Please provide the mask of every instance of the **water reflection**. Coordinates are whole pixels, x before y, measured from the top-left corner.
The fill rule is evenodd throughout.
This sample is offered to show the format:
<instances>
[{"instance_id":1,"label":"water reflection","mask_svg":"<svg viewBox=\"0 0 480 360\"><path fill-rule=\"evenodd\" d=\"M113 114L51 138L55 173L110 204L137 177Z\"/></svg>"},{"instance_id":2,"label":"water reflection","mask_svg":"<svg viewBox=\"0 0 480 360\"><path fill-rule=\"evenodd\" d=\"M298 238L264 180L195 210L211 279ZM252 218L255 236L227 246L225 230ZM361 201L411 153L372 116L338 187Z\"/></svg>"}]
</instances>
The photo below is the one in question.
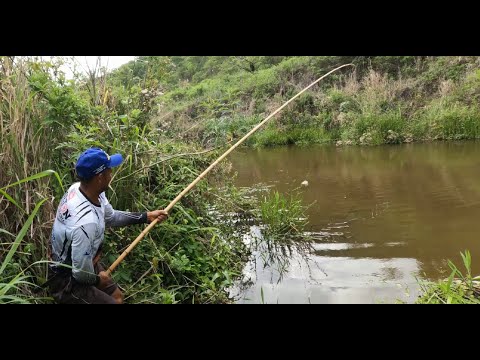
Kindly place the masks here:
<instances>
[{"instance_id":1,"label":"water reflection","mask_svg":"<svg viewBox=\"0 0 480 360\"><path fill-rule=\"evenodd\" d=\"M317 233L306 232L305 236L311 241L296 242L289 246L271 242L262 237L261 227L254 225L244 236L244 240L252 250L252 260L245 267L242 280L231 292L237 303L371 303L414 302L418 294L418 285L416 281L420 267L416 259L407 258L379 259L356 255L345 256L347 250L371 248L374 244L339 243L331 240L344 233L330 233L326 231ZM387 243L384 246L401 246L405 244Z\"/></svg>"}]
</instances>

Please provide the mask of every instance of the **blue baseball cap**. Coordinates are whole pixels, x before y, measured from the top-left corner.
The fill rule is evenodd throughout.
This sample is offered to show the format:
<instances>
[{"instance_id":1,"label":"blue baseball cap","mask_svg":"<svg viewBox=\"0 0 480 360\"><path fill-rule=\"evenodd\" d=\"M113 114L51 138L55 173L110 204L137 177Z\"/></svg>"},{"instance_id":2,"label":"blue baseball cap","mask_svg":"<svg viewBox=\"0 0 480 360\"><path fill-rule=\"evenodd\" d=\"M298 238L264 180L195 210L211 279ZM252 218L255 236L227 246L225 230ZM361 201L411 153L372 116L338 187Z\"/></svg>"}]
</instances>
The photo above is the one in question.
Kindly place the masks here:
<instances>
[{"instance_id":1,"label":"blue baseball cap","mask_svg":"<svg viewBox=\"0 0 480 360\"><path fill-rule=\"evenodd\" d=\"M115 167L119 165L123 162L123 158L121 154L108 155L106 152L99 148L92 147L88 149L80 155L77 161L76 166L76 171L78 176L84 179L89 179L103 171L108 168Z\"/></svg>"}]
</instances>

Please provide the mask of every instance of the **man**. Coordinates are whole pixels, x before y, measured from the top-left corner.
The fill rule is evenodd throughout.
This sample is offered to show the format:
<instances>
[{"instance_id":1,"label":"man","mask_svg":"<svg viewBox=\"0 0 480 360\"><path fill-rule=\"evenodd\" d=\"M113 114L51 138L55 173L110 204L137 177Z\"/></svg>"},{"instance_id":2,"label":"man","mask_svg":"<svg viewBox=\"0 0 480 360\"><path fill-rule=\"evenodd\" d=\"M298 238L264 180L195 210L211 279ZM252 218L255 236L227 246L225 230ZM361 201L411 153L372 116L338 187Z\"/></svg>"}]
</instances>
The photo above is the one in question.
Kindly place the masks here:
<instances>
[{"instance_id":1,"label":"man","mask_svg":"<svg viewBox=\"0 0 480 360\"><path fill-rule=\"evenodd\" d=\"M125 212L114 210L105 195L112 178L112 168L121 164L123 159L121 154L109 155L99 148L90 148L80 155L76 164L76 171L80 181L72 185L62 198L57 211L51 235L51 254L53 262L49 268L49 284L50 292L57 303L80 303L119 304L123 303L123 294L99 262L100 255L104 237L105 225L114 227L151 222L157 218L161 222L167 218L168 214L163 210L158 210L142 213Z\"/></svg>"}]
</instances>

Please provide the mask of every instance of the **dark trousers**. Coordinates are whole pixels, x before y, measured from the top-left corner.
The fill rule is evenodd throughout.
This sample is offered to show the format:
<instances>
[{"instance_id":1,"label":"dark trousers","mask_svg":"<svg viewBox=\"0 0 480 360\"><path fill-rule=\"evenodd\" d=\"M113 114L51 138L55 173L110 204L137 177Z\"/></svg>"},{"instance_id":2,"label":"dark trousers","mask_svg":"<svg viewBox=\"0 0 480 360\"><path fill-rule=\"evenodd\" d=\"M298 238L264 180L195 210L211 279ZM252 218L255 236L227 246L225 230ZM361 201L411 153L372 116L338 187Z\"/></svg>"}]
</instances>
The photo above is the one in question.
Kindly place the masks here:
<instances>
[{"instance_id":1,"label":"dark trousers","mask_svg":"<svg viewBox=\"0 0 480 360\"><path fill-rule=\"evenodd\" d=\"M116 304L115 299L111 296L118 286L111 280L108 283L104 288L100 289L94 285L87 285L79 283L73 278L70 271L66 272L59 272L55 273L49 270L49 292L56 302L60 304ZM104 270L103 266L98 262L94 268L96 274Z\"/></svg>"}]
</instances>

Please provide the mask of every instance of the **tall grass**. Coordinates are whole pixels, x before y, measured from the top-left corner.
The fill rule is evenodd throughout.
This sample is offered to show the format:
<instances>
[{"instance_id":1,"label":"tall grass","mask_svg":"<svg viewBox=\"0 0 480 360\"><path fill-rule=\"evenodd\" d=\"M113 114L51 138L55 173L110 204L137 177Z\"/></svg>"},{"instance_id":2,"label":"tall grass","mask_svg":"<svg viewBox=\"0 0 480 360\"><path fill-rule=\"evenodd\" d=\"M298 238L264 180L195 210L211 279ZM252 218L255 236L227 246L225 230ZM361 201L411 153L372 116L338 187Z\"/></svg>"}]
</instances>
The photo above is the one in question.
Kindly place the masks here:
<instances>
[{"instance_id":1,"label":"tall grass","mask_svg":"<svg viewBox=\"0 0 480 360\"><path fill-rule=\"evenodd\" d=\"M32 89L32 81L36 74L47 74L52 68L47 65L43 66L39 63L35 68L31 59L0 57L0 141L2 148L0 155L0 203L0 228L13 234L18 232L39 199L51 198L62 193L62 188L55 183L51 183L43 170L51 168L54 157L53 144L61 131L53 131L52 123L47 121L49 110L48 104ZM54 211L53 204L48 200L38 212L38 224L29 228L29 238L31 239L30 250L36 260L46 257L46 244L49 237L52 215ZM34 182L30 174L38 174ZM55 173L58 179L59 174Z\"/></svg>"},{"instance_id":2,"label":"tall grass","mask_svg":"<svg viewBox=\"0 0 480 360\"><path fill-rule=\"evenodd\" d=\"M287 242L294 237L302 234L304 228L307 223L307 218L305 214L305 209L299 196L297 195L291 195L288 197L276 191L275 191L265 196L260 206L261 219L266 227L265 232L267 237L280 241Z\"/></svg>"},{"instance_id":3,"label":"tall grass","mask_svg":"<svg viewBox=\"0 0 480 360\"><path fill-rule=\"evenodd\" d=\"M462 273L452 261L448 260L448 265L452 271L448 279L435 282L419 282L423 293L416 302L419 304L480 304L480 277L473 277L471 271L471 257L470 253L467 249L464 253L460 253L462 258L466 273Z\"/></svg>"},{"instance_id":4,"label":"tall grass","mask_svg":"<svg viewBox=\"0 0 480 360\"><path fill-rule=\"evenodd\" d=\"M3 250L0 254L0 258L2 262L0 266L0 303L27 303L36 301L36 297L32 295L31 288L35 286L33 282L33 275L27 272L32 266L47 262L36 262L30 265L24 255L31 255L32 243L24 240L36 217L41 207L48 199L43 199L36 203L34 208L29 215L19 232L11 244L2 242ZM5 204L4 197L22 211L26 213L12 197L8 195L7 190L15 186L27 183L33 180L37 180L50 175L55 175L61 187L62 184L58 174L52 170L48 170L38 174L28 177L6 186L0 189L0 194L3 195L0 203ZM24 256L16 254L23 241L24 243L22 247ZM0 232L13 236L14 235L3 229ZM45 267L43 267L44 273L46 273ZM7 251L9 245L9 250Z\"/></svg>"}]
</instances>

